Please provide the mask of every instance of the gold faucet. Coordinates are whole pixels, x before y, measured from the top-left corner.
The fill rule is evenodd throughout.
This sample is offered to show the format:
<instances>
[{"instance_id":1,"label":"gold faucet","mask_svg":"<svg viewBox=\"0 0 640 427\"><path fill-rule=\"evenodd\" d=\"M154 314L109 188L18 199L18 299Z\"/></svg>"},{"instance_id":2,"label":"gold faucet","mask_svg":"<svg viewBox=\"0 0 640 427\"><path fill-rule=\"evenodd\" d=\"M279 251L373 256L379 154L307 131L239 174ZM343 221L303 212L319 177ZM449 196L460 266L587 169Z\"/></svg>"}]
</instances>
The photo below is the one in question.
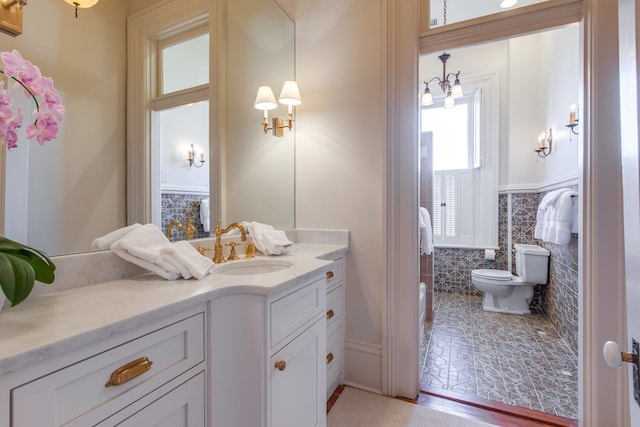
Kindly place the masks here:
<instances>
[{"instance_id":1,"label":"gold faucet","mask_svg":"<svg viewBox=\"0 0 640 427\"><path fill-rule=\"evenodd\" d=\"M183 226L179 221L173 221L169 224L167 228L166 235L169 239L172 235L173 227L176 227L187 235L187 240L192 240L196 232L193 222L190 217L187 221L187 227Z\"/></svg>"},{"instance_id":2,"label":"gold faucet","mask_svg":"<svg viewBox=\"0 0 640 427\"><path fill-rule=\"evenodd\" d=\"M216 239L214 249L214 255L213 259L214 263L223 263L227 261L223 258L222 249L221 238L222 234L229 232L234 227L239 229L241 233L241 240L246 242L246 234L245 229L240 223L236 222L229 224L226 228L222 228L220 218L216 222L216 227L214 231Z\"/></svg>"}]
</instances>

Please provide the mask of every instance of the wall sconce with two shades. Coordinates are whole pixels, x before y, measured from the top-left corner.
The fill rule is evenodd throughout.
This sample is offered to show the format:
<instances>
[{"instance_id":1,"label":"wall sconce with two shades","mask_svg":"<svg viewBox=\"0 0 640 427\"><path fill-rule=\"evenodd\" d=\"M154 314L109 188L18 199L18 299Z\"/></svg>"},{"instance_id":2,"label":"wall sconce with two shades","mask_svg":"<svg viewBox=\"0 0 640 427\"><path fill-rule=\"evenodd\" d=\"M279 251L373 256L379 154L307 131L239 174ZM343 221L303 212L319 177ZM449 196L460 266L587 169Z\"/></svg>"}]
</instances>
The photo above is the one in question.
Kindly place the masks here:
<instances>
[{"instance_id":1,"label":"wall sconce with two shades","mask_svg":"<svg viewBox=\"0 0 640 427\"><path fill-rule=\"evenodd\" d=\"M12 36L17 36L23 33L23 9L27 4L27 0L0 0L0 31L1 31ZM97 4L100 0L63 0L75 7L75 17L78 18L78 8L90 8Z\"/></svg>"},{"instance_id":2,"label":"wall sconce with two shades","mask_svg":"<svg viewBox=\"0 0 640 427\"><path fill-rule=\"evenodd\" d=\"M262 124L265 135L271 129L274 136L279 137L284 136L284 128L288 128L291 132L293 125L293 106L301 105L301 97L296 81L285 81L278 99L280 103L288 106L288 117L286 125L283 119L276 117L272 119L270 127L269 124L268 112L278 107L272 90L270 86L259 86L255 102L255 109L263 110L264 114Z\"/></svg>"},{"instance_id":3,"label":"wall sconce with two shades","mask_svg":"<svg viewBox=\"0 0 640 427\"><path fill-rule=\"evenodd\" d=\"M193 167L198 167L198 168L203 166L205 162L204 153L203 151L199 150L198 154L193 144L190 144L190 149L188 152L187 159L189 163L189 170ZM196 157L199 157L199 160L196 160Z\"/></svg>"},{"instance_id":4,"label":"wall sconce with two shades","mask_svg":"<svg viewBox=\"0 0 640 427\"><path fill-rule=\"evenodd\" d=\"M550 155L552 151L553 141L552 129L550 127L548 134L544 132L541 133L538 138L538 144L536 149L534 150L540 158L544 158Z\"/></svg>"}]
</instances>

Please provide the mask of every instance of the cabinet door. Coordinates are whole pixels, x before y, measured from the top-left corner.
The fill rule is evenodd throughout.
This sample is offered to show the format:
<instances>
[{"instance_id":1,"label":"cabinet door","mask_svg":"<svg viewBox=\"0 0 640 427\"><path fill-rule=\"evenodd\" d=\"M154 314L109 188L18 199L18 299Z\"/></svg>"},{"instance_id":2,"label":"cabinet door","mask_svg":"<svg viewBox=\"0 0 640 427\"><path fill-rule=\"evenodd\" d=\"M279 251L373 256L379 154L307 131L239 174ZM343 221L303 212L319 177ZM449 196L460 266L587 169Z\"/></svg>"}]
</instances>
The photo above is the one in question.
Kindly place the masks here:
<instances>
[{"instance_id":1,"label":"cabinet door","mask_svg":"<svg viewBox=\"0 0 640 427\"><path fill-rule=\"evenodd\" d=\"M205 427L205 374L202 372L194 377L174 388L120 422L116 420L121 417L117 415L105 421L101 426L137 427Z\"/></svg>"},{"instance_id":2,"label":"cabinet door","mask_svg":"<svg viewBox=\"0 0 640 427\"><path fill-rule=\"evenodd\" d=\"M326 410L325 403L326 381L326 326L323 318L294 339L270 359L270 382L269 387L270 427L317 427L326 425Z\"/></svg>"}]
</instances>

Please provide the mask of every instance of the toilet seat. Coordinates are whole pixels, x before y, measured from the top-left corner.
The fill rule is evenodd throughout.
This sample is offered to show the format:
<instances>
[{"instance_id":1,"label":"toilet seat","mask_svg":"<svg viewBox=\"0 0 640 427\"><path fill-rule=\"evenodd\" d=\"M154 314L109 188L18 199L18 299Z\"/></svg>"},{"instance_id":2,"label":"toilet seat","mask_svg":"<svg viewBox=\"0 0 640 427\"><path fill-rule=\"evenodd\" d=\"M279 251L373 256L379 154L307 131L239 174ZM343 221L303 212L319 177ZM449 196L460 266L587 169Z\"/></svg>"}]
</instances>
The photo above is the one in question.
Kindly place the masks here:
<instances>
[{"instance_id":1,"label":"toilet seat","mask_svg":"<svg viewBox=\"0 0 640 427\"><path fill-rule=\"evenodd\" d=\"M511 272L505 270L487 269L477 269L472 271L472 276L484 279L488 279L496 281L509 281L513 280L515 276L513 276Z\"/></svg>"}]
</instances>

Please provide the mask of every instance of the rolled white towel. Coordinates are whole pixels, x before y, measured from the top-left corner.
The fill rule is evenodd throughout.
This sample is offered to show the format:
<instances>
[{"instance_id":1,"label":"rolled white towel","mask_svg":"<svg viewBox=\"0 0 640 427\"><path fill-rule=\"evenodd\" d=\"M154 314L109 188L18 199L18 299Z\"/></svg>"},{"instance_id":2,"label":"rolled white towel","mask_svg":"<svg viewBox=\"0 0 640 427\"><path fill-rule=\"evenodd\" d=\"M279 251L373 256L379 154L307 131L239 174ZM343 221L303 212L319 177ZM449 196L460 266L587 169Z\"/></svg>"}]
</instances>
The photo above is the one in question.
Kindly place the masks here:
<instances>
[{"instance_id":1,"label":"rolled white towel","mask_svg":"<svg viewBox=\"0 0 640 427\"><path fill-rule=\"evenodd\" d=\"M251 222L249 226L249 231L253 238L257 249L266 255L283 255L289 253L290 247L293 243L287 239L286 234L281 230L275 230L273 226L256 222Z\"/></svg>"},{"instance_id":2,"label":"rolled white towel","mask_svg":"<svg viewBox=\"0 0 640 427\"><path fill-rule=\"evenodd\" d=\"M115 230L93 240L92 245L92 249L97 250L105 250L110 249L111 245L116 241L120 239L132 231L143 226L138 223L134 223L134 224L124 227Z\"/></svg>"},{"instance_id":3,"label":"rolled white towel","mask_svg":"<svg viewBox=\"0 0 640 427\"><path fill-rule=\"evenodd\" d=\"M203 278L212 271L214 264L210 259L202 255L187 241L179 241L161 248L160 253L163 260L172 265L180 272L183 278L188 279L193 277L199 280Z\"/></svg>"},{"instance_id":4,"label":"rolled white towel","mask_svg":"<svg viewBox=\"0 0 640 427\"><path fill-rule=\"evenodd\" d=\"M434 249L433 238L433 234L430 215L427 209L423 207L419 207L419 226L420 230L419 237L419 241L420 255L427 255L432 253Z\"/></svg>"},{"instance_id":5,"label":"rolled white towel","mask_svg":"<svg viewBox=\"0 0 640 427\"><path fill-rule=\"evenodd\" d=\"M200 201L200 221L203 227L204 232L210 232L210 198L206 198Z\"/></svg>"},{"instance_id":6,"label":"rolled white towel","mask_svg":"<svg viewBox=\"0 0 640 427\"><path fill-rule=\"evenodd\" d=\"M114 253L125 260L148 270L168 280L174 280L180 278L180 272L172 265L163 260L160 255L160 250L165 247L171 244L158 227L153 224L146 224L130 232L120 239L114 242L111 247Z\"/></svg>"}]
</instances>

